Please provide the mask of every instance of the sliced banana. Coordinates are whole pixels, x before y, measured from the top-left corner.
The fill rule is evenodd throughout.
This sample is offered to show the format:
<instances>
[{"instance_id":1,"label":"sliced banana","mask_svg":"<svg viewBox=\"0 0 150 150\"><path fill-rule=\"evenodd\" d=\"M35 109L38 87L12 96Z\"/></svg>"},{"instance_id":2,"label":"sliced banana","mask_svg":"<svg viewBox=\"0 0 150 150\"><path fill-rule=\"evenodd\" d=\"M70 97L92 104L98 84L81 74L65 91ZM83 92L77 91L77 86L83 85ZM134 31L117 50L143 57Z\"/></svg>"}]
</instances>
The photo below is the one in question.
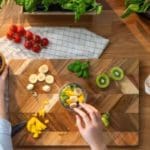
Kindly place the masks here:
<instances>
[{"instance_id":1,"label":"sliced banana","mask_svg":"<svg viewBox=\"0 0 150 150\"><path fill-rule=\"evenodd\" d=\"M54 82L54 76L50 75L47 75L45 79L45 82L48 84L53 84Z\"/></svg>"},{"instance_id":2,"label":"sliced banana","mask_svg":"<svg viewBox=\"0 0 150 150\"><path fill-rule=\"evenodd\" d=\"M37 92L33 91L35 92L32 93L33 97L37 97L38 96Z\"/></svg>"},{"instance_id":3,"label":"sliced banana","mask_svg":"<svg viewBox=\"0 0 150 150\"><path fill-rule=\"evenodd\" d=\"M82 90L80 88L76 88L74 89L74 93L76 96L80 96L82 94Z\"/></svg>"},{"instance_id":4,"label":"sliced banana","mask_svg":"<svg viewBox=\"0 0 150 150\"><path fill-rule=\"evenodd\" d=\"M29 78L29 82L33 84L35 84L36 83L38 79L36 74L31 74Z\"/></svg>"},{"instance_id":5,"label":"sliced banana","mask_svg":"<svg viewBox=\"0 0 150 150\"><path fill-rule=\"evenodd\" d=\"M72 109L77 107L77 103L72 103L68 106L70 106L71 109L72 107Z\"/></svg>"},{"instance_id":6,"label":"sliced banana","mask_svg":"<svg viewBox=\"0 0 150 150\"><path fill-rule=\"evenodd\" d=\"M71 99L72 103L76 103L78 101L78 97L76 96L70 96L70 101Z\"/></svg>"},{"instance_id":7,"label":"sliced banana","mask_svg":"<svg viewBox=\"0 0 150 150\"><path fill-rule=\"evenodd\" d=\"M51 89L52 88L48 85L44 85L42 88L43 91L45 92L49 92Z\"/></svg>"},{"instance_id":8,"label":"sliced banana","mask_svg":"<svg viewBox=\"0 0 150 150\"><path fill-rule=\"evenodd\" d=\"M40 73L44 73L45 74L49 71L48 67L49 66L45 64L41 66L40 66L38 70Z\"/></svg>"},{"instance_id":9,"label":"sliced banana","mask_svg":"<svg viewBox=\"0 0 150 150\"><path fill-rule=\"evenodd\" d=\"M27 90L30 91L34 89L34 85L32 84L28 84L26 87Z\"/></svg>"},{"instance_id":10,"label":"sliced banana","mask_svg":"<svg viewBox=\"0 0 150 150\"><path fill-rule=\"evenodd\" d=\"M37 77L39 79L37 80L41 82L44 81L46 76L44 75L46 74L40 73L39 73Z\"/></svg>"}]
</instances>

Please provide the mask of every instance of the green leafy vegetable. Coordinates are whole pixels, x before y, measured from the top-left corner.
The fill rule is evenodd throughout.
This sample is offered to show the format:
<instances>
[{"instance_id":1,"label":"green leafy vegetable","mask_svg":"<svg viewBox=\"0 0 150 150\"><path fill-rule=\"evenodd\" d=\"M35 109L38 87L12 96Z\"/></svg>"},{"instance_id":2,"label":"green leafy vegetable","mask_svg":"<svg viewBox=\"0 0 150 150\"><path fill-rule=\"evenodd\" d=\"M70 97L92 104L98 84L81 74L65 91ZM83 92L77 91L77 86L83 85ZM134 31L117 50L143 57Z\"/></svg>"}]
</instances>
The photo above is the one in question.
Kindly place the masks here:
<instances>
[{"instance_id":1,"label":"green leafy vegetable","mask_svg":"<svg viewBox=\"0 0 150 150\"><path fill-rule=\"evenodd\" d=\"M67 102L66 101L69 97L64 93L62 93L61 95L61 99L63 102Z\"/></svg>"},{"instance_id":2,"label":"green leafy vegetable","mask_svg":"<svg viewBox=\"0 0 150 150\"><path fill-rule=\"evenodd\" d=\"M143 13L149 10L150 10L150 0L125 0L125 2L126 10L124 12L121 17L124 18L135 12L138 13Z\"/></svg>"},{"instance_id":3,"label":"green leafy vegetable","mask_svg":"<svg viewBox=\"0 0 150 150\"><path fill-rule=\"evenodd\" d=\"M84 70L83 73L83 78L88 78L89 76L89 71L88 70Z\"/></svg>"},{"instance_id":4,"label":"green leafy vegetable","mask_svg":"<svg viewBox=\"0 0 150 150\"><path fill-rule=\"evenodd\" d=\"M69 64L67 68L68 68L69 71L76 73L76 74L78 77L87 78L89 77L89 70L90 62L86 61L88 62L82 62L77 60L77 61L72 62L74 63Z\"/></svg>"},{"instance_id":5,"label":"green leafy vegetable","mask_svg":"<svg viewBox=\"0 0 150 150\"><path fill-rule=\"evenodd\" d=\"M22 5L23 6L25 11L29 12L36 11L37 7L37 6L41 6L44 7L44 11L49 11L49 6L54 4L58 4L62 9L71 11L75 13L75 20L79 20L81 16L82 15L86 13L87 12L94 11L98 14L100 14L102 10L102 5L96 2L96 0L15 0L18 5Z\"/></svg>"}]
</instances>

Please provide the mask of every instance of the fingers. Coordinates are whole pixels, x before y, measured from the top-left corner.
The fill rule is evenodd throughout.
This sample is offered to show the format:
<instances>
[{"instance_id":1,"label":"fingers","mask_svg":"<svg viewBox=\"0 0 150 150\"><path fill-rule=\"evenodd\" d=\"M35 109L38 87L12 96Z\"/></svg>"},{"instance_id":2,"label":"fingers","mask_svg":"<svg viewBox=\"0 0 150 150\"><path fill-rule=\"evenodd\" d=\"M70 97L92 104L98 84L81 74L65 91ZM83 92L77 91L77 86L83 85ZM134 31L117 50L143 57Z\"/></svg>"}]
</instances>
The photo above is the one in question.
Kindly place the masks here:
<instances>
[{"instance_id":1,"label":"fingers","mask_svg":"<svg viewBox=\"0 0 150 150\"><path fill-rule=\"evenodd\" d=\"M97 116L98 115L99 117L100 114L98 110L94 107L88 104L84 103L82 104L81 102L80 106L81 104L81 107L85 108L83 107L88 108L95 112Z\"/></svg>"},{"instance_id":2,"label":"fingers","mask_svg":"<svg viewBox=\"0 0 150 150\"><path fill-rule=\"evenodd\" d=\"M99 114L98 110L96 110L93 106L86 104L80 104L81 107L87 112L91 119L94 123L97 123L100 118L100 114Z\"/></svg>"},{"instance_id":3,"label":"fingers","mask_svg":"<svg viewBox=\"0 0 150 150\"><path fill-rule=\"evenodd\" d=\"M4 81L7 77L8 71L8 66L6 66L1 76L1 77Z\"/></svg>"},{"instance_id":4,"label":"fingers","mask_svg":"<svg viewBox=\"0 0 150 150\"><path fill-rule=\"evenodd\" d=\"M82 125L82 121L80 117L77 115L76 116L76 124L80 132L83 128Z\"/></svg>"},{"instance_id":5,"label":"fingers","mask_svg":"<svg viewBox=\"0 0 150 150\"><path fill-rule=\"evenodd\" d=\"M82 110L78 108L74 108L74 110L82 119L86 126L87 125L90 123L90 119L88 115Z\"/></svg>"}]
</instances>

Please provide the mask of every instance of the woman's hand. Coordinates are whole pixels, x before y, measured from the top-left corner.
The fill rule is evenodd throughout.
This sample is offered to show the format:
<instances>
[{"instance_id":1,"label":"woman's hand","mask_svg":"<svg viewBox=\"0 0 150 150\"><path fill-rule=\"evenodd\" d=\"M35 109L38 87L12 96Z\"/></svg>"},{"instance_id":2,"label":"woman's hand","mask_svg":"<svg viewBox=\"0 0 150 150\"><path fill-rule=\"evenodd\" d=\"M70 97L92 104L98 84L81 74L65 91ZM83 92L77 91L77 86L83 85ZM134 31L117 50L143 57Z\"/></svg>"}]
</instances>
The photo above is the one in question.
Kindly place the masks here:
<instances>
[{"instance_id":1,"label":"woman's hand","mask_svg":"<svg viewBox=\"0 0 150 150\"><path fill-rule=\"evenodd\" d=\"M8 71L8 67L5 67L5 70L3 72L0 76L0 100L4 100L5 86L5 82L7 77Z\"/></svg>"},{"instance_id":2,"label":"woman's hand","mask_svg":"<svg viewBox=\"0 0 150 150\"><path fill-rule=\"evenodd\" d=\"M82 136L85 140L90 146L92 150L106 150L106 146L104 142L102 129L102 125L100 117L100 113L92 106L87 104L80 104L80 105L82 109L78 108L76 108L73 110L77 113L76 118L76 123L78 127L79 131L80 132Z\"/></svg>"},{"instance_id":3,"label":"woman's hand","mask_svg":"<svg viewBox=\"0 0 150 150\"><path fill-rule=\"evenodd\" d=\"M8 67L5 67L5 69L1 75L0 76L0 118L8 119L7 118L7 116L5 108L4 96L5 90L5 82L7 77L8 71Z\"/></svg>"}]
</instances>

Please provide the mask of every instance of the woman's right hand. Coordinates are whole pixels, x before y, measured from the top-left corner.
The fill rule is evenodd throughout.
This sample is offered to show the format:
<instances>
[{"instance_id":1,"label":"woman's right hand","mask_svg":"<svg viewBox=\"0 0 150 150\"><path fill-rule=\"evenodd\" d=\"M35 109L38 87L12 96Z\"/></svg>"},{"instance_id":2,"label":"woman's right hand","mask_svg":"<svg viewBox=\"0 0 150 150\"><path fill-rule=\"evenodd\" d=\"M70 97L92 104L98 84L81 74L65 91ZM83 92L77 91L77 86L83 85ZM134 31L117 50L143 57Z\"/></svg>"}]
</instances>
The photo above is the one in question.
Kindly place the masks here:
<instances>
[{"instance_id":1,"label":"woman's right hand","mask_svg":"<svg viewBox=\"0 0 150 150\"><path fill-rule=\"evenodd\" d=\"M85 140L90 146L92 150L106 150L106 146L104 142L102 128L102 124L100 114L93 106L86 104L80 104L80 105L82 109L78 108L74 108L74 111L77 113L76 118L76 123L80 133Z\"/></svg>"}]
</instances>

